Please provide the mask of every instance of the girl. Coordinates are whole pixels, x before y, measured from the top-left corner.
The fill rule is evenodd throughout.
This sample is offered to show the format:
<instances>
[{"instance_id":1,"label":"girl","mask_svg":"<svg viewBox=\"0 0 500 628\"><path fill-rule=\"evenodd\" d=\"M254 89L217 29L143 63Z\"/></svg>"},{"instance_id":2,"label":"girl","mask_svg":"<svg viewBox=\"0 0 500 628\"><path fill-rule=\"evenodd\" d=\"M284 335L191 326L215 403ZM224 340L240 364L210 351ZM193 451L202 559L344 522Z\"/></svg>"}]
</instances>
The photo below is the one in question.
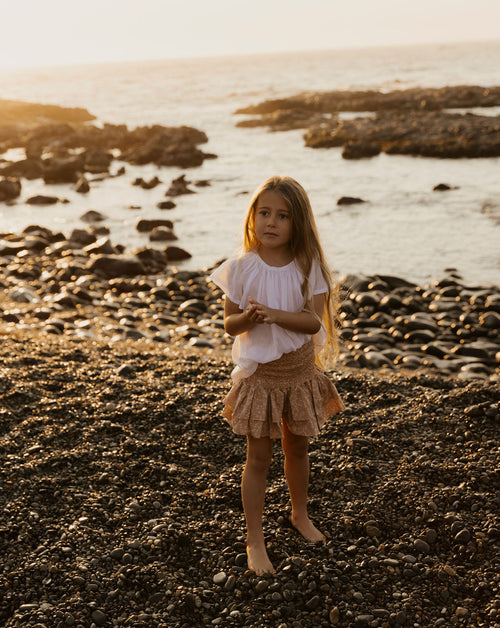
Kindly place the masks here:
<instances>
[{"instance_id":1,"label":"girl","mask_svg":"<svg viewBox=\"0 0 500 628\"><path fill-rule=\"evenodd\" d=\"M308 439L317 434L327 418L344 407L333 384L315 364L315 356L328 340L334 351L338 351L334 323L337 303L335 290L323 253L308 196L300 184L290 177L270 177L254 194L245 222L243 254L225 261L209 278L225 292L224 323L226 332L235 337L232 353L236 366L232 373L234 384L224 401L224 415L236 433L247 436L247 457L242 479L242 498L247 528L247 548L248 568L259 574L274 572L265 544L262 521L267 474L271 462L274 439L281 438L285 457L284 469L291 500L291 524L310 542L324 541L324 537L309 518L307 508L309 472Z\"/></svg>"}]
</instances>

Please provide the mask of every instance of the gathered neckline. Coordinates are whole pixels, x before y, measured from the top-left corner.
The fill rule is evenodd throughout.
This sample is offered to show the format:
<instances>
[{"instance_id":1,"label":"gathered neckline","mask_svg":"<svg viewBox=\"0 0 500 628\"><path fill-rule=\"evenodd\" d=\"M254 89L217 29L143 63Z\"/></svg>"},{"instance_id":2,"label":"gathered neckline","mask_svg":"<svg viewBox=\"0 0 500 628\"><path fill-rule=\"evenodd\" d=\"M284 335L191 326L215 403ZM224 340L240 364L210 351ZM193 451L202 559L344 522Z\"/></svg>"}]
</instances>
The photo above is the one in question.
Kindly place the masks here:
<instances>
[{"instance_id":1,"label":"gathered neckline","mask_svg":"<svg viewBox=\"0 0 500 628\"><path fill-rule=\"evenodd\" d=\"M288 268L293 264L295 260L293 259L288 263L282 266L274 266L269 264L262 259L260 255L256 252L254 252L254 253L260 262L266 267L271 269L280 271Z\"/></svg>"}]
</instances>

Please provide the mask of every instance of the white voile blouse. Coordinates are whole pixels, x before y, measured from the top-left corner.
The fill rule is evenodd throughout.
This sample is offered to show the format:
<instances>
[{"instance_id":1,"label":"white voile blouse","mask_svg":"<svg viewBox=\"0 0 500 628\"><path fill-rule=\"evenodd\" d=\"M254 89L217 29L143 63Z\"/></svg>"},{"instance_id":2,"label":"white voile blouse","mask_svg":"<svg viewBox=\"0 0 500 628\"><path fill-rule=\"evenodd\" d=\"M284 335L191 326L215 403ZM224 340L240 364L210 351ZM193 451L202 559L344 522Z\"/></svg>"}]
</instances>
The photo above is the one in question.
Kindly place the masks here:
<instances>
[{"instance_id":1,"label":"white voile blouse","mask_svg":"<svg viewBox=\"0 0 500 628\"><path fill-rule=\"evenodd\" d=\"M220 287L228 298L243 310L249 305L249 297L271 308L292 312L302 311L303 301L301 290L303 275L295 261L281 267L271 266L264 262L256 252L248 252L240 256L230 258L220 265L210 276L210 280ZM298 349L313 337L316 354L324 346L326 339L326 332L323 325L319 332L313 335L287 330L275 324L260 324L235 337L232 350L232 357L236 366L231 375L234 382L249 376L255 371L259 363L267 363L279 358L284 354ZM310 293L309 297L327 292L328 287L323 277L318 263L314 260L309 278Z\"/></svg>"}]
</instances>

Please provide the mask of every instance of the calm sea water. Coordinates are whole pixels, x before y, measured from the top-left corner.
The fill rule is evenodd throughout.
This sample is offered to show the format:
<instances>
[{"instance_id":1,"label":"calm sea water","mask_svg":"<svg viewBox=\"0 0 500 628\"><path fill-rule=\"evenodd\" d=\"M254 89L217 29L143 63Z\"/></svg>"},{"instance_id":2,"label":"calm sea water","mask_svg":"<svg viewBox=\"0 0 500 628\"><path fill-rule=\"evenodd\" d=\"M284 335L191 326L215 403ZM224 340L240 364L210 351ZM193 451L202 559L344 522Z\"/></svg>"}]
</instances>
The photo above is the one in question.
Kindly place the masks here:
<instances>
[{"instance_id":1,"label":"calm sea water","mask_svg":"<svg viewBox=\"0 0 500 628\"><path fill-rule=\"evenodd\" d=\"M39 180L24 183L22 198L13 206L0 205L0 230L17 231L34 222L69 232L89 208L105 213L113 240L130 248L147 244L146 236L137 233L134 226L139 217L167 217L174 220L179 245L189 250L194 257L182 267L203 268L232 253L239 247L243 220L251 191L271 174L288 174L298 179L309 192L329 262L341 273L392 273L420 282L442 277L446 268L457 268L467 282L500 284L500 159L448 160L381 155L370 160L350 161L341 159L340 149L313 150L304 147L301 131L270 133L263 129L237 129L235 111L238 107L307 90L353 89L382 89L465 84L500 85L500 42L491 43L278 54L223 58L191 59L0 72L0 97L88 108L102 122L125 123L131 127L146 124L191 125L206 131L210 141L202 149L217 154L219 159L206 161L202 168L186 169L126 166L126 176L94 184L88 196L79 195L65 186L46 186ZM185 172L189 180L208 179L212 185L192 195L178 198L178 207L165 213L155 207L172 179ZM72 202L48 208L28 207L23 200L36 193L55 194ZM157 173L163 184L147 192L129 184L137 176L149 178ZM338 208L335 201L342 195L360 196L369 203L349 208ZM458 188L444 193L432 192L433 185L443 182ZM500 107L484 113L500 113Z\"/></svg>"}]
</instances>

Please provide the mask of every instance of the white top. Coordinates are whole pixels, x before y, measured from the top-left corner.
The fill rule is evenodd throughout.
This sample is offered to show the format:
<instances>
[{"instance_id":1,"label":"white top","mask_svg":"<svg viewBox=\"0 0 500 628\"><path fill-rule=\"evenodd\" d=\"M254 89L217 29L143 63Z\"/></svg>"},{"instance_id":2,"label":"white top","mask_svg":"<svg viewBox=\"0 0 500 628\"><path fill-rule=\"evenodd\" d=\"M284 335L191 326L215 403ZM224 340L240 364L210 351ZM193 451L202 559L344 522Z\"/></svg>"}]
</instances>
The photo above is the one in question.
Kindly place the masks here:
<instances>
[{"instance_id":1,"label":"white top","mask_svg":"<svg viewBox=\"0 0 500 628\"><path fill-rule=\"evenodd\" d=\"M301 291L303 275L295 261L281 267L271 266L264 262L256 252L248 252L240 256L230 258L222 264L210 275L210 279L223 290L226 296L243 310L249 305L249 297L271 308L292 312L300 312L304 306ZM238 335L233 342L232 356L236 366L232 373L232 377L235 382L252 374L260 363L265 363L278 359L281 355L298 349L313 337L316 353L325 345L326 333L323 325L319 332L313 335L287 330L275 324L258 324L248 331ZM318 263L314 260L309 278L310 296L327 292L328 287L323 277Z\"/></svg>"}]
</instances>

